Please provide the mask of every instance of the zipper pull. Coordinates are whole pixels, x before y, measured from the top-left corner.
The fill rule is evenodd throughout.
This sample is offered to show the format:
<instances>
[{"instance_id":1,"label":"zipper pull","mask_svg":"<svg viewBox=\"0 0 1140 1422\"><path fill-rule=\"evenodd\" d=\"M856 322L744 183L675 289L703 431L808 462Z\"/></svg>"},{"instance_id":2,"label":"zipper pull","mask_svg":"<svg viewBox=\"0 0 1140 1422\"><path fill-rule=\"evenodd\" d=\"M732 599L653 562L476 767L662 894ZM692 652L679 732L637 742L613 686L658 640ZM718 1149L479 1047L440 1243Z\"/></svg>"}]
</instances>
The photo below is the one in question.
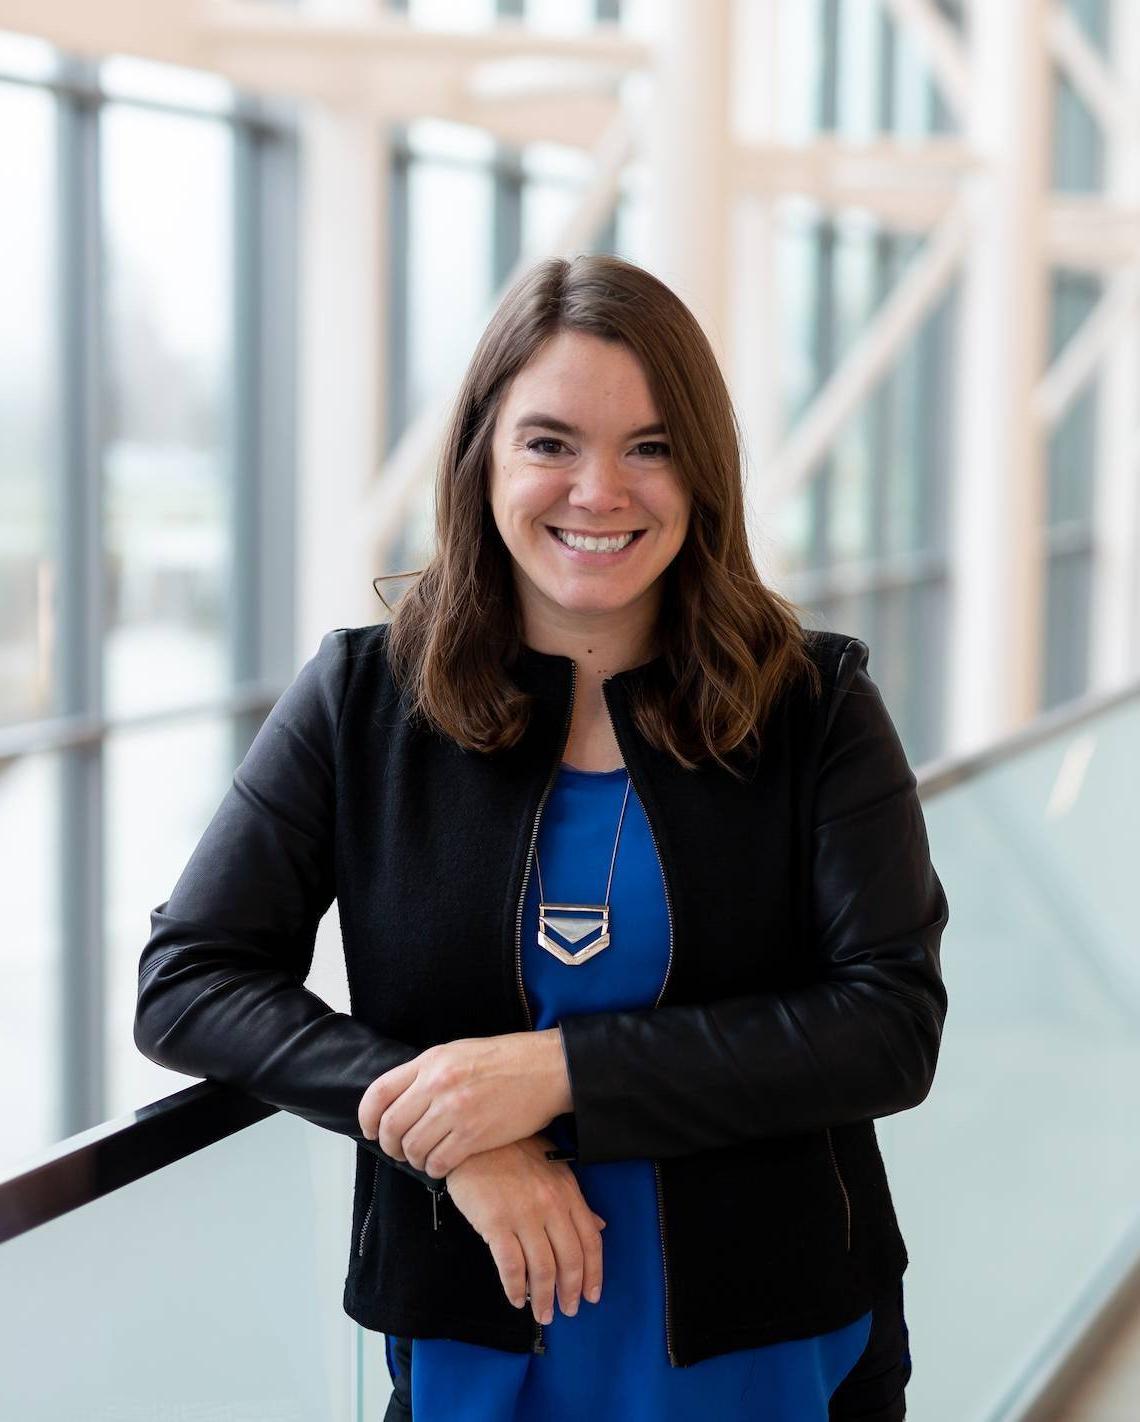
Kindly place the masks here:
<instances>
[{"instance_id":1,"label":"zipper pull","mask_svg":"<svg viewBox=\"0 0 1140 1422\"><path fill-rule=\"evenodd\" d=\"M433 1232L440 1228L439 1209L438 1203L441 1195L445 1193L446 1189L446 1180L438 1190L431 1187L427 1187L432 1197L432 1224Z\"/></svg>"}]
</instances>

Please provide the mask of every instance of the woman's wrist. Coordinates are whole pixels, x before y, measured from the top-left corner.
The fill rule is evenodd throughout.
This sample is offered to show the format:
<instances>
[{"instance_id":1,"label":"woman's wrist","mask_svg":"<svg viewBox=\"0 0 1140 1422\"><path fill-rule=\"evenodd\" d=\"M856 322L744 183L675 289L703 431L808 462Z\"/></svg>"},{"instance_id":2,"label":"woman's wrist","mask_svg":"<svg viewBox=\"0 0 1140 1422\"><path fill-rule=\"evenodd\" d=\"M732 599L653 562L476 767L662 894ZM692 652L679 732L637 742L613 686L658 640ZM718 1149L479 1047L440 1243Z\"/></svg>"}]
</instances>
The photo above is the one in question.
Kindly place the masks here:
<instances>
[{"instance_id":1,"label":"woman's wrist","mask_svg":"<svg viewBox=\"0 0 1140 1422\"><path fill-rule=\"evenodd\" d=\"M548 1114L547 1124L557 1116L573 1111L573 1099L560 1027L555 1027L533 1033L536 1051L539 1055L537 1076L544 1094L545 1110Z\"/></svg>"}]
</instances>

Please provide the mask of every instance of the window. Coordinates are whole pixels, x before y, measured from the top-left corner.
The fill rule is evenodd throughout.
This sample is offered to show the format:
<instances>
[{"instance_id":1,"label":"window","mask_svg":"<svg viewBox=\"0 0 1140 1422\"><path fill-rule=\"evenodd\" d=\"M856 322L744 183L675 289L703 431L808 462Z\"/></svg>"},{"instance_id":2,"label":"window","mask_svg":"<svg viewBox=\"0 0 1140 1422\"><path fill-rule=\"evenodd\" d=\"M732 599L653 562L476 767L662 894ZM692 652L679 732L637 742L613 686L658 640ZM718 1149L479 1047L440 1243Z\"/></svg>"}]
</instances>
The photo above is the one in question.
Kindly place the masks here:
<instances>
[{"instance_id":1,"label":"window","mask_svg":"<svg viewBox=\"0 0 1140 1422\"><path fill-rule=\"evenodd\" d=\"M135 1052L132 1036L138 958L149 926L138 910L172 884L292 663L291 601L268 593L291 582L289 537L269 534L275 509L292 502L291 296L295 135L289 107L250 100L214 77L118 56L93 64L16 36L0 35L0 180L7 201L0 301L8 317L0 334L0 522L4 540L0 571L0 835L10 847L5 901L9 923L0 975L0 1112L5 1122L0 1168L155 1095L149 1081L162 1071Z\"/></svg>"}]
</instances>

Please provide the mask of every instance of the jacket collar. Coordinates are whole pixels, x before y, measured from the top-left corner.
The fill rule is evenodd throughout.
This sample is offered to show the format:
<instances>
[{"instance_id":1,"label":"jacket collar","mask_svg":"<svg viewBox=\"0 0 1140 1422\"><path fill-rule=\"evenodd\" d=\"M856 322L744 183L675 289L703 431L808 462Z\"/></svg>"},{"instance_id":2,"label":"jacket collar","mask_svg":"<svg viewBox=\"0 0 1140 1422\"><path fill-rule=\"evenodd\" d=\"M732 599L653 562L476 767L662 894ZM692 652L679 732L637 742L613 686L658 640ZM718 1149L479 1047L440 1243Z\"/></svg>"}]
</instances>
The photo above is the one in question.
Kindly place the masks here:
<instances>
[{"instance_id":1,"label":"jacket collar","mask_svg":"<svg viewBox=\"0 0 1140 1422\"><path fill-rule=\"evenodd\" d=\"M574 659L565 655L542 652L524 643L520 647L517 659L509 669L510 675L523 690L562 702L569 696L572 683ZM665 653L660 653L649 660L611 675L605 681L618 687L623 694L645 679L660 672L666 663Z\"/></svg>"}]
</instances>

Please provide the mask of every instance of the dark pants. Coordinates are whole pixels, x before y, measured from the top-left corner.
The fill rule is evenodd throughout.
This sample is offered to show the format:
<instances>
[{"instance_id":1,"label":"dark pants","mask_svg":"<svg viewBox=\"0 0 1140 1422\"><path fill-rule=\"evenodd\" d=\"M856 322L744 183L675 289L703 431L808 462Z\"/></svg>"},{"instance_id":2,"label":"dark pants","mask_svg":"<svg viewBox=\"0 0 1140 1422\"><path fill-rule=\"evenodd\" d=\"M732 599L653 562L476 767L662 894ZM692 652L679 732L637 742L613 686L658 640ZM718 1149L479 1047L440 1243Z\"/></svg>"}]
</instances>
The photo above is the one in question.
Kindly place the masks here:
<instances>
[{"instance_id":1,"label":"dark pants","mask_svg":"<svg viewBox=\"0 0 1140 1422\"><path fill-rule=\"evenodd\" d=\"M389 1371L393 1384L393 1392L381 1422L412 1422L411 1359L412 1348L411 1340L386 1334L386 1345Z\"/></svg>"},{"instance_id":2,"label":"dark pants","mask_svg":"<svg viewBox=\"0 0 1140 1422\"><path fill-rule=\"evenodd\" d=\"M829 1422L904 1422L906 1415L905 1388L912 1371L908 1332L903 1310L903 1279L874 1300L871 1330L863 1353L832 1395L829 1404Z\"/></svg>"},{"instance_id":3,"label":"dark pants","mask_svg":"<svg viewBox=\"0 0 1140 1422\"><path fill-rule=\"evenodd\" d=\"M887 1293L875 1300L870 1333L863 1353L831 1397L829 1407L829 1422L903 1422L906 1416L905 1387L912 1374L907 1330L903 1314L903 1283L900 1279ZM393 1380L393 1393L382 1422L413 1422L411 1403L411 1340L386 1335L389 1372Z\"/></svg>"}]
</instances>

